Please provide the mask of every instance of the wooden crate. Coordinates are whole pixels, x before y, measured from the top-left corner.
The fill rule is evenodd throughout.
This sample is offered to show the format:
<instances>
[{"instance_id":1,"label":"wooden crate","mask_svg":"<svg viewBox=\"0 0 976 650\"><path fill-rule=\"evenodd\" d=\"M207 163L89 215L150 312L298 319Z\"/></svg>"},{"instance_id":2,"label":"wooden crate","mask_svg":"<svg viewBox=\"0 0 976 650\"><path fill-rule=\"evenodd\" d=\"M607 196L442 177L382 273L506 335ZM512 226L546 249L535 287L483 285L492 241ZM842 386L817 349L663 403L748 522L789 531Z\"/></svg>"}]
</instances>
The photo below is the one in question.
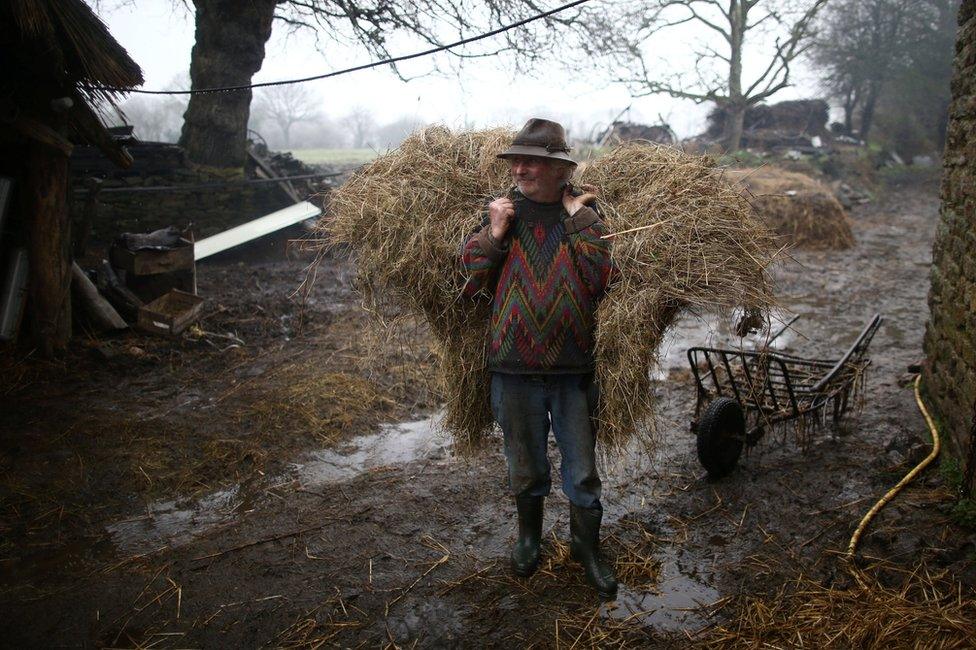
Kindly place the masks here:
<instances>
[{"instance_id":1,"label":"wooden crate","mask_svg":"<svg viewBox=\"0 0 976 650\"><path fill-rule=\"evenodd\" d=\"M170 336L176 336L183 332L191 323L197 319L202 309L204 299L199 296L176 289L172 289L167 293L153 301L139 308L137 326L148 332Z\"/></svg>"},{"instance_id":2,"label":"wooden crate","mask_svg":"<svg viewBox=\"0 0 976 650\"><path fill-rule=\"evenodd\" d=\"M181 246L168 250L147 250L131 251L119 246L113 246L110 251L110 259L113 267L126 271L131 276L141 276L158 274L190 269L194 269L194 242L181 238Z\"/></svg>"}]
</instances>

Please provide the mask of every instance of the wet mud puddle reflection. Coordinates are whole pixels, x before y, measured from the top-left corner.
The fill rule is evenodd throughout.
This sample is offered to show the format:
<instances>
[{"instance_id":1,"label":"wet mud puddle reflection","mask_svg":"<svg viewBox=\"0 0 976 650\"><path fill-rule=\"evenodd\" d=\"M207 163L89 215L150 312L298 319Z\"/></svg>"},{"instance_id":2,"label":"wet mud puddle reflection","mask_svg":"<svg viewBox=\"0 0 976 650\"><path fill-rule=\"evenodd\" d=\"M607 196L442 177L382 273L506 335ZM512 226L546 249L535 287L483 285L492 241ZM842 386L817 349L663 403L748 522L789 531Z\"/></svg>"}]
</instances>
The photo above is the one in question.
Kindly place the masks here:
<instances>
[{"instance_id":1,"label":"wet mud puddle reflection","mask_svg":"<svg viewBox=\"0 0 976 650\"><path fill-rule=\"evenodd\" d=\"M616 601L605 604L605 616L619 620L638 620L647 626L663 632L678 632L700 628L708 623L706 615L707 606L719 600L721 596L717 590L687 575L680 570L675 552L671 549L661 560L660 577L655 592L633 590L621 584Z\"/></svg>"},{"instance_id":2,"label":"wet mud puddle reflection","mask_svg":"<svg viewBox=\"0 0 976 650\"><path fill-rule=\"evenodd\" d=\"M179 500L160 501L149 504L145 515L117 522L106 527L114 543L120 550L131 553L144 553L166 546L176 547L187 543L206 532L214 530L233 521L242 501L239 494L239 485L228 489L220 490L195 501Z\"/></svg>"},{"instance_id":3,"label":"wet mud puddle reflection","mask_svg":"<svg viewBox=\"0 0 976 650\"><path fill-rule=\"evenodd\" d=\"M437 415L426 419L405 423L384 425L379 432L358 437L336 448L311 452L305 462L292 464L300 482L307 486L312 486L345 481L379 467L403 464L425 458L437 459L444 458L451 443L449 438L437 430Z\"/></svg>"},{"instance_id":4,"label":"wet mud puddle reflection","mask_svg":"<svg viewBox=\"0 0 976 650\"><path fill-rule=\"evenodd\" d=\"M442 458L446 456L450 441L437 430L435 416L423 420L383 426L379 432L355 438L337 448L312 452L301 462L292 464L292 471L285 476L269 477L270 484L291 483L296 479L306 487L346 481L381 466L401 464L424 458ZM165 546L178 547L232 523L251 506L248 491L237 484L195 500L183 499L157 501L147 505L145 514L105 526L116 547L123 552L135 554L153 551Z\"/></svg>"},{"instance_id":5,"label":"wet mud puddle reflection","mask_svg":"<svg viewBox=\"0 0 976 650\"><path fill-rule=\"evenodd\" d=\"M739 315L735 315L730 319L708 314L703 317L684 315L667 331L659 351L658 363L652 371L652 378L659 381L666 380L670 370L688 368L687 349L698 346L721 348L735 350L754 351L767 346L771 350L787 350L797 339L796 330L789 328L770 342L769 340L793 314L786 312L776 314L768 329L739 338L731 330L731 323L737 321Z\"/></svg>"}]
</instances>

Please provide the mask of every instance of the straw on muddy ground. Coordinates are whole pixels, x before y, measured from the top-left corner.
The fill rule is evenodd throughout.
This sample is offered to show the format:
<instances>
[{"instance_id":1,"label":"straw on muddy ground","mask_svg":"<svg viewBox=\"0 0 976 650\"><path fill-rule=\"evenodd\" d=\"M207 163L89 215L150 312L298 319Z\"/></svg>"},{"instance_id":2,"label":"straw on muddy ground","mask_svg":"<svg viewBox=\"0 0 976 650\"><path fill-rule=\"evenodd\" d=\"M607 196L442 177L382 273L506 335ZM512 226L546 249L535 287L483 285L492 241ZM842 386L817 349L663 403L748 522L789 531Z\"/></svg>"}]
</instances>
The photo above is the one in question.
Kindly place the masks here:
<instances>
[{"instance_id":1,"label":"straw on muddy ground","mask_svg":"<svg viewBox=\"0 0 976 650\"><path fill-rule=\"evenodd\" d=\"M276 374L279 381L251 396L238 415L244 420L258 423L262 430L305 431L325 442L334 442L339 436L351 432L354 427L374 419L370 415L393 412L394 401L382 394L377 385L365 378L346 372L325 372L307 368L302 364L290 364Z\"/></svg>"},{"instance_id":2,"label":"straw on muddy ground","mask_svg":"<svg viewBox=\"0 0 976 650\"><path fill-rule=\"evenodd\" d=\"M851 248L855 242L849 218L842 206L827 186L813 178L802 173L784 170L773 166L765 166L757 169L745 170L728 170L728 176L744 189L749 200L771 229L797 247L819 250Z\"/></svg>"},{"instance_id":3,"label":"straw on muddy ground","mask_svg":"<svg viewBox=\"0 0 976 650\"><path fill-rule=\"evenodd\" d=\"M278 634L273 645L278 648L295 648L310 649L334 646L336 637L365 626L368 619L366 613L345 600L340 589L336 587L336 593L317 606L307 611L296 619L293 624Z\"/></svg>"},{"instance_id":4,"label":"straw on muddy ground","mask_svg":"<svg viewBox=\"0 0 976 650\"><path fill-rule=\"evenodd\" d=\"M664 333L681 311L766 306L772 302L766 271L775 254L775 241L740 194L724 179L710 158L691 156L674 149L631 142L618 147L579 171L578 180L598 186L611 231L632 231L614 238L613 258L620 275L598 310L596 336L597 371L602 391L599 413L603 451L618 450L635 437L646 444L652 442L651 368ZM322 223L323 237L354 250L364 302L382 324L405 312L425 316L439 361L439 385L446 402L445 427L454 434L460 451L474 449L493 428L485 363L490 302L462 298L465 277L458 262L462 241L478 227L485 202L509 190L508 166L494 157L511 141L512 132L501 130L456 133L440 126L416 132L397 149L365 166L330 196L330 213Z\"/></svg>"},{"instance_id":5,"label":"straw on muddy ground","mask_svg":"<svg viewBox=\"0 0 976 650\"><path fill-rule=\"evenodd\" d=\"M528 580L513 576L507 560L494 561L454 581L446 582L439 596L458 589L471 593L469 598L477 598L479 607L474 619L484 619L494 626L519 612L532 613L518 626L519 630L509 639L514 646L529 648L548 648L661 647L662 635L644 623L644 618L650 613L618 610L615 604L600 604L591 587L585 583L581 566L570 559L569 545L554 533L544 543L542 562L537 572ZM629 588L653 590L657 580L658 564L649 549L622 537L607 538L607 555L615 561L618 577L625 575L635 583L624 582ZM646 572L639 571L638 566L646 567Z\"/></svg>"},{"instance_id":6,"label":"straw on muddy ground","mask_svg":"<svg viewBox=\"0 0 976 650\"><path fill-rule=\"evenodd\" d=\"M976 635L976 601L971 590L952 580L946 572L932 574L924 565L909 571L888 567L888 571L898 571L902 577L900 585L884 585L875 577L862 574L864 585L855 580L850 587L831 587L800 577L770 597L743 597L736 599L726 612L731 620L703 635L702 644L710 648L804 647L809 648L971 648Z\"/></svg>"}]
</instances>

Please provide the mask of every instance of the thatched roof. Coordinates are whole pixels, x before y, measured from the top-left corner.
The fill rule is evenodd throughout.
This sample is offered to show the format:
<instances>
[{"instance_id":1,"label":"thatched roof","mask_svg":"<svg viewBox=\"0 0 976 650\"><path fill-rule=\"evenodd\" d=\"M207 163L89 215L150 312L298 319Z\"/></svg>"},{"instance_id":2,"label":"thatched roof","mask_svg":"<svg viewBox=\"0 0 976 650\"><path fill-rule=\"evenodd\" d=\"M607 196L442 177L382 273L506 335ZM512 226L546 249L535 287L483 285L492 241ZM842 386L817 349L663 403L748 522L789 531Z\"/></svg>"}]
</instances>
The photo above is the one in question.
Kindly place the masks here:
<instances>
[{"instance_id":1,"label":"thatched roof","mask_svg":"<svg viewBox=\"0 0 976 650\"><path fill-rule=\"evenodd\" d=\"M0 100L1 107L25 118L13 125L16 129L29 135L38 123L50 125L63 120L69 128L72 139L97 145L110 157L122 165L126 156L107 134L98 115L107 106L111 106L125 90L141 85L143 81L141 70L124 49L112 36L105 25L82 0L4 0L0 5L0 58L3 62L3 85L9 94ZM69 97L73 105L59 115L51 104L52 100Z\"/></svg>"}]
</instances>

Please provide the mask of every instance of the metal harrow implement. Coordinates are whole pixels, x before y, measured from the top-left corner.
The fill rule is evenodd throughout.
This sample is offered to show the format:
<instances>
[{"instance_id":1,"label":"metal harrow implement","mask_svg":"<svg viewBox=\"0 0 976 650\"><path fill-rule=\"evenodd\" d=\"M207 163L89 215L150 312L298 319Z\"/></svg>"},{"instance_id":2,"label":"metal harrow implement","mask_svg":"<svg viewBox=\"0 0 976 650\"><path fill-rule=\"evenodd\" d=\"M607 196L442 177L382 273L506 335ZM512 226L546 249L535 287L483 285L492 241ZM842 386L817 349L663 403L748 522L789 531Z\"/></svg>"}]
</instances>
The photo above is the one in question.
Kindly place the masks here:
<instances>
[{"instance_id":1,"label":"metal harrow implement","mask_svg":"<svg viewBox=\"0 0 976 650\"><path fill-rule=\"evenodd\" d=\"M866 356L867 349L882 321L880 314L875 314L848 350L838 359L811 359L770 351L768 345L783 333L799 316L794 317L758 351L746 351L700 347L689 348L687 355L696 384L697 398L691 429L696 435L699 460L711 477L722 477L733 470L745 445L754 446L768 429L791 421L802 445L807 442L806 432L826 424L829 418L835 423L841 420L854 404L870 361Z\"/></svg>"}]
</instances>

